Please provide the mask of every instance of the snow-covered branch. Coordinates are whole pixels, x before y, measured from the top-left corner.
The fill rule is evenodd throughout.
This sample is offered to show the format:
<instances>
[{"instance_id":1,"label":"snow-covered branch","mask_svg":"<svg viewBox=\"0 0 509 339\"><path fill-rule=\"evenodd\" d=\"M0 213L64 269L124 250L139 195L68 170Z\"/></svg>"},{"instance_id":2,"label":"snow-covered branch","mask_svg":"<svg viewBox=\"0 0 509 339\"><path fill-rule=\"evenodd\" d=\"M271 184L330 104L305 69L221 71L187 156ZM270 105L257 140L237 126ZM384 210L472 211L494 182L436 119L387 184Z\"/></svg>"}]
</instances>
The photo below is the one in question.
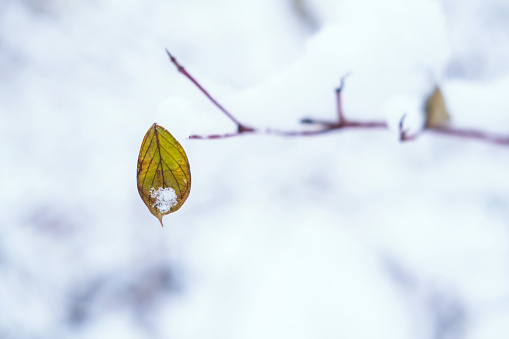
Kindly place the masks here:
<instances>
[{"instance_id":1,"label":"snow-covered branch","mask_svg":"<svg viewBox=\"0 0 509 339\"><path fill-rule=\"evenodd\" d=\"M287 137L304 137L322 135L331 132L349 129L387 129L389 125L384 121L365 121L351 120L347 118L343 111L341 95L344 85L346 75L341 78L339 87L335 89L336 101L336 120L330 121L317 120L310 118L305 118L301 119L301 124L316 125L320 126L320 129L304 130L295 130L295 131L272 129L268 128L264 129L256 128L242 123L216 100L208 92L175 58L166 48L166 51L172 63L177 67L178 71L186 77L220 110L237 126L237 131L225 134L193 135L189 136L190 139L221 139L239 136L249 134L256 134L271 135ZM446 126L433 126L427 125L419 133L411 135L405 128L404 124L405 116L402 116L399 126L400 142L416 140L420 134L427 132L452 137L471 139L499 145L509 145L509 135L496 134L480 130L459 128Z\"/></svg>"}]
</instances>

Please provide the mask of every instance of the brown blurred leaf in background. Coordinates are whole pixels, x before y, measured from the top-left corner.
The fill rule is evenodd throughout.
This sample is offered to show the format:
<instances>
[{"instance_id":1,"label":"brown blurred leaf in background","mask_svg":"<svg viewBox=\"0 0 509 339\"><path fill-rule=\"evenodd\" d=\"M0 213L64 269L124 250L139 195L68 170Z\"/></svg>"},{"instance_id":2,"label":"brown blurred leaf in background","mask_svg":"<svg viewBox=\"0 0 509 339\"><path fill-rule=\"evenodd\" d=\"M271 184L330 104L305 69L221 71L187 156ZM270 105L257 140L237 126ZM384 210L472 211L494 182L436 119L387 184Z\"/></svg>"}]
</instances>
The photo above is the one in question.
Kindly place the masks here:
<instances>
[{"instance_id":1,"label":"brown blurred leaf in background","mask_svg":"<svg viewBox=\"0 0 509 339\"><path fill-rule=\"evenodd\" d=\"M450 117L447 111L443 95L439 87L436 86L432 94L428 98L426 102L425 108L426 114L426 128L431 127L441 127L447 125L450 120Z\"/></svg>"}]
</instances>

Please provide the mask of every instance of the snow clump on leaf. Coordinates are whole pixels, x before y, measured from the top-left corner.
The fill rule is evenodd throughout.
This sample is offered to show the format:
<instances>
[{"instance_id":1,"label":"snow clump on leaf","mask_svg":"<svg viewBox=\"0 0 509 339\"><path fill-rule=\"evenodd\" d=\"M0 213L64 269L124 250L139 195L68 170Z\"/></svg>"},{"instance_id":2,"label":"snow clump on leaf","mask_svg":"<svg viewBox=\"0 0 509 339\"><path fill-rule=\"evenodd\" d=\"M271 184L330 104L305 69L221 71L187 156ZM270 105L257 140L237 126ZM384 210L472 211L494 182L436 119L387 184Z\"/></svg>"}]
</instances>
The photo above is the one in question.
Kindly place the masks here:
<instances>
[{"instance_id":1,"label":"snow clump on leaf","mask_svg":"<svg viewBox=\"0 0 509 339\"><path fill-rule=\"evenodd\" d=\"M156 190L152 187L151 193L151 197L155 199L155 204L154 202L153 207L157 208L160 212L160 213L164 213L169 212L171 208L177 204L177 196L175 190L170 187L164 188L161 187Z\"/></svg>"}]
</instances>

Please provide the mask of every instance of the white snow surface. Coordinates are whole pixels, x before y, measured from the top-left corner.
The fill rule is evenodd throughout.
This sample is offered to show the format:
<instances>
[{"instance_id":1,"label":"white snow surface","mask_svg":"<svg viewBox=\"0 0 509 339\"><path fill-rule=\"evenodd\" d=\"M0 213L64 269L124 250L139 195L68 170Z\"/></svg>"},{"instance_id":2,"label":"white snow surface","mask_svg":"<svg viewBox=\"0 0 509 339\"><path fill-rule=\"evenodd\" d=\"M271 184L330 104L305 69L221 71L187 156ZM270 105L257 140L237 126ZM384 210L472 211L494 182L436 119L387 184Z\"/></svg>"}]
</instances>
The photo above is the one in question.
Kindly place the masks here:
<instances>
[{"instance_id":1,"label":"white snow surface","mask_svg":"<svg viewBox=\"0 0 509 339\"><path fill-rule=\"evenodd\" d=\"M276 338L507 339L509 335L509 148L423 133L415 142L397 143L397 124L406 112L408 128L417 131L422 123L418 102L438 84L442 87L453 125L509 133L509 4L504 0L231 0L145 1L139 0L71 1L0 0L0 339L131 338L221 339ZM186 149L193 177L193 189L179 212L167 216L165 229L147 210L136 189L135 167L143 136L154 121L168 129ZM334 119L334 90L341 76L349 73L343 93L345 115L353 119L388 119L392 131L347 130L311 138L284 138L258 135L220 140L187 140L188 135L232 132L235 127L168 61L165 47L228 109L248 125L283 129L312 128L298 124L301 118Z\"/></svg>"}]
</instances>

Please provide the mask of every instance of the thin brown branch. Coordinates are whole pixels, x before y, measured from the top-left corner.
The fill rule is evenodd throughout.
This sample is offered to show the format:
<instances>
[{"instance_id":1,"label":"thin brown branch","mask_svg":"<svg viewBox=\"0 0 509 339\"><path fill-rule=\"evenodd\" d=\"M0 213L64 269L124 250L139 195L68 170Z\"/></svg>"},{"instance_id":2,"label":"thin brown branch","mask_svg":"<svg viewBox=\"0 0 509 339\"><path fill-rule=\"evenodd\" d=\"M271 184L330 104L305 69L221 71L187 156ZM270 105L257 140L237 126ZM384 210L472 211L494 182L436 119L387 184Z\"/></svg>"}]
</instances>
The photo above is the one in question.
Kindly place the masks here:
<instances>
[{"instance_id":1,"label":"thin brown branch","mask_svg":"<svg viewBox=\"0 0 509 339\"><path fill-rule=\"evenodd\" d=\"M440 134L448 136L478 140L500 145L509 145L509 136L505 135L499 135L486 132L478 130L447 127L429 127L425 130L433 133Z\"/></svg>"},{"instance_id":2,"label":"thin brown branch","mask_svg":"<svg viewBox=\"0 0 509 339\"><path fill-rule=\"evenodd\" d=\"M386 123L382 121L348 121L341 124L336 123L324 124L323 129L311 130L302 130L292 131L272 129L267 129L263 130L255 129L248 131L208 135L203 136L201 135L192 135L188 137L191 139L219 139L235 137L245 134L251 134L268 135L288 137L299 137L323 135L325 134L343 129L386 129L387 127Z\"/></svg>"},{"instance_id":3,"label":"thin brown branch","mask_svg":"<svg viewBox=\"0 0 509 339\"><path fill-rule=\"evenodd\" d=\"M175 57L166 49L166 51L172 63L177 67L178 71L188 78L195 86L199 88L212 103L217 107L231 120L237 125L238 132L241 133L254 131L254 129L243 124L239 121L211 96L208 91L203 88L199 82L194 79L194 77L187 72L184 67L179 64Z\"/></svg>"},{"instance_id":4,"label":"thin brown branch","mask_svg":"<svg viewBox=\"0 0 509 339\"><path fill-rule=\"evenodd\" d=\"M234 137L244 134L254 134L259 132L255 130L252 131L246 132L235 132L222 134L202 135L191 135L190 134L189 139L222 139Z\"/></svg>"},{"instance_id":5,"label":"thin brown branch","mask_svg":"<svg viewBox=\"0 0 509 339\"><path fill-rule=\"evenodd\" d=\"M238 120L207 92L200 83L185 70L172 55L167 49L166 51L171 61L177 67L178 71L184 75L218 108L233 122L237 125L237 131L225 134L199 135L192 135L188 137L191 139L221 139L235 137L242 135L251 135L255 134L280 136L285 137L303 137L323 135L332 132L339 131L345 129L388 129L387 123L383 121L362 121L348 120L343 111L342 98L341 93L344 87L344 79L350 74L347 74L341 78L339 87L335 89L336 99L336 107L337 121L328 121L305 118L301 120L301 124L309 124L318 125L322 128L314 130L304 130L290 131L271 129L258 129L243 124ZM427 127L419 133L412 135L408 135L408 130L404 128L405 115L400 119L399 129L401 142L415 140L421 133L428 132L453 137L476 140L499 145L509 145L509 135L500 135L474 129L467 129L452 127Z\"/></svg>"}]
</instances>

